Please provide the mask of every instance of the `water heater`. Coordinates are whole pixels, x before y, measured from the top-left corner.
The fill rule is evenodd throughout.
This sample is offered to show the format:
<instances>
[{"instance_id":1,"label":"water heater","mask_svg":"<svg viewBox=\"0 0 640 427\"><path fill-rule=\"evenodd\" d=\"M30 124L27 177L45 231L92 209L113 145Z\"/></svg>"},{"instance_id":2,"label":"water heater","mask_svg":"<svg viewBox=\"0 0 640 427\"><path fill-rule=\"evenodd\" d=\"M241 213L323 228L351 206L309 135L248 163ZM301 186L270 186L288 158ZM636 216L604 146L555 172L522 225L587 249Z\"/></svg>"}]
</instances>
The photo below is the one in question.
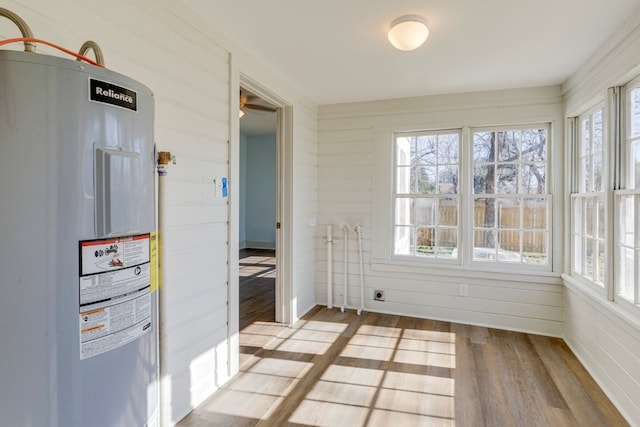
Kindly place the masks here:
<instances>
[{"instance_id":1,"label":"water heater","mask_svg":"<svg viewBox=\"0 0 640 427\"><path fill-rule=\"evenodd\" d=\"M0 426L93 426L150 426L158 424L158 329L155 269L155 206L153 118L155 112L151 90L136 81L103 68L62 58L32 53L0 50Z\"/></svg>"}]
</instances>

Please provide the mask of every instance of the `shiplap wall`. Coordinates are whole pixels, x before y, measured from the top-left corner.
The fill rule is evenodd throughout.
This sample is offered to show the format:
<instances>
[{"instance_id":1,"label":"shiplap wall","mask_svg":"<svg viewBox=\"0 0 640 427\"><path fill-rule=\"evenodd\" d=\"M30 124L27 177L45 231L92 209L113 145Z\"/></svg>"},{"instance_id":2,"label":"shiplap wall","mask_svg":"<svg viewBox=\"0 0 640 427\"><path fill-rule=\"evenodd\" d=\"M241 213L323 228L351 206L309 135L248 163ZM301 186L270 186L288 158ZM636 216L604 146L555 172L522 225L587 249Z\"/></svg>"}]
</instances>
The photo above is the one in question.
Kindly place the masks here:
<instances>
[{"instance_id":1,"label":"shiplap wall","mask_svg":"<svg viewBox=\"0 0 640 427\"><path fill-rule=\"evenodd\" d=\"M167 229L162 243L166 251L165 272L161 285L167 296L166 331L168 384L170 392L162 409L170 423L175 423L208 397L237 371L237 307L231 310L232 318L227 326L227 300L237 304L237 278L232 277L237 268L229 265L235 256L229 253L231 239L237 239L237 229L230 229L230 223L238 223L237 219L230 218L228 200L214 198L213 177L233 177L229 143L239 144L232 134L231 108L238 101L229 97L240 73L244 73L273 91L290 105L295 113L291 125L295 140L289 153L291 163L295 165L290 176L293 204L289 215L293 221L287 249L294 256L288 272L295 282L291 295L294 302L290 317L295 320L314 305L314 229L309 226L309 218L316 218L316 144L317 138L316 107L265 66L256 61L179 2L160 0L89 2L70 0L8 0L1 5L17 13L26 21L37 36L76 51L84 41L90 39L97 41L103 50L107 67L137 80L151 88L155 96L155 137L159 151L172 151L178 163L171 166L167 179ZM0 18L0 37L14 37L19 35L17 28L8 20ZM39 52L61 56L66 56L50 48L40 47ZM237 188L237 182L230 181L230 192Z\"/></svg>"},{"instance_id":2,"label":"shiplap wall","mask_svg":"<svg viewBox=\"0 0 640 427\"><path fill-rule=\"evenodd\" d=\"M502 274L396 264L391 259L391 202L392 132L425 129L446 129L464 126L480 126L548 122L552 124L554 171L559 177L552 176L551 188L560 192L554 197L554 218L558 228L562 228L562 102L560 86L466 94L445 95L363 103L320 106L319 115L318 163L319 167L319 228L317 240L316 297L319 302L327 302L326 251L322 238L328 224L333 224L333 234L340 239L334 246L334 305L342 305L344 280L344 238L339 223L362 224L365 272L365 307L370 310L461 322L558 336L562 335L562 318L563 290L558 271L544 275ZM348 306L356 307L360 305L358 256L356 234L349 232ZM385 302L373 301L374 289L385 290ZM561 259L562 242L556 242L554 260L557 265ZM469 297L459 296L460 283L468 284Z\"/></svg>"},{"instance_id":3,"label":"shiplap wall","mask_svg":"<svg viewBox=\"0 0 640 427\"><path fill-rule=\"evenodd\" d=\"M292 252L293 268L291 274L293 311L291 320L295 322L305 313L315 306L315 265L316 253L315 240L317 227L313 224L317 223L318 211L318 133L317 110L315 106L301 103L294 115L296 125L293 130L293 136L294 142L291 155L293 162L291 187L293 196L291 217L293 237L291 248Z\"/></svg>"},{"instance_id":4,"label":"shiplap wall","mask_svg":"<svg viewBox=\"0 0 640 427\"><path fill-rule=\"evenodd\" d=\"M565 275L566 289L565 293L564 336L566 342L630 423L635 426L640 426L640 331L640 309L630 312L623 309L613 302L607 301L602 293L598 294ZM563 86L566 102L565 117L576 116L584 112L598 99L604 99L607 87L623 85L640 74L640 13L639 9Z\"/></svg>"}]
</instances>

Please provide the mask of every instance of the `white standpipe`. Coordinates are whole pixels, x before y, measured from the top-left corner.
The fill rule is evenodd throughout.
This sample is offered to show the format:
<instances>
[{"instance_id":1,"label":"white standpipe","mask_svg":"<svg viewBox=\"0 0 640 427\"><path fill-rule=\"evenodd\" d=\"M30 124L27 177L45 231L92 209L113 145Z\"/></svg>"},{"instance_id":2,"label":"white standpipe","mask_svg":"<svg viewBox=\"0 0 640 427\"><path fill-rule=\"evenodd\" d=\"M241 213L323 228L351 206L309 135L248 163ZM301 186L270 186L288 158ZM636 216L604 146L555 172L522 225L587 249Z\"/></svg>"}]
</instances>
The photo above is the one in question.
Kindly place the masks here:
<instances>
[{"instance_id":1,"label":"white standpipe","mask_svg":"<svg viewBox=\"0 0 640 427\"><path fill-rule=\"evenodd\" d=\"M340 227L344 232L344 280L343 299L343 303L341 307L341 312L345 313L344 312L347 306L347 300L348 278L348 236L349 224L341 224Z\"/></svg>"},{"instance_id":2,"label":"white standpipe","mask_svg":"<svg viewBox=\"0 0 640 427\"><path fill-rule=\"evenodd\" d=\"M332 295L333 287L332 278L333 274L332 267L332 251L333 245L332 226L328 224L327 229L326 241L327 245L327 308L332 310L333 306Z\"/></svg>"},{"instance_id":3,"label":"white standpipe","mask_svg":"<svg viewBox=\"0 0 640 427\"><path fill-rule=\"evenodd\" d=\"M170 161L173 157L170 152L159 152L157 164L158 182L158 222L157 245L158 257L157 255L159 308L158 312L159 320L159 356L160 386L160 411L161 425L169 425L171 418L170 406L171 390L170 377L168 371L167 355L168 351L167 342L167 284L162 282L166 278L165 269L165 250L163 244L165 238L166 226L166 178Z\"/></svg>"},{"instance_id":4,"label":"white standpipe","mask_svg":"<svg viewBox=\"0 0 640 427\"><path fill-rule=\"evenodd\" d=\"M357 312L358 315L360 315L364 309L364 276L363 259L362 236L362 228L360 225L356 225L355 230L357 234L358 240L359 259L360 275L360 307Z\"/></svg>"}]
</instances>

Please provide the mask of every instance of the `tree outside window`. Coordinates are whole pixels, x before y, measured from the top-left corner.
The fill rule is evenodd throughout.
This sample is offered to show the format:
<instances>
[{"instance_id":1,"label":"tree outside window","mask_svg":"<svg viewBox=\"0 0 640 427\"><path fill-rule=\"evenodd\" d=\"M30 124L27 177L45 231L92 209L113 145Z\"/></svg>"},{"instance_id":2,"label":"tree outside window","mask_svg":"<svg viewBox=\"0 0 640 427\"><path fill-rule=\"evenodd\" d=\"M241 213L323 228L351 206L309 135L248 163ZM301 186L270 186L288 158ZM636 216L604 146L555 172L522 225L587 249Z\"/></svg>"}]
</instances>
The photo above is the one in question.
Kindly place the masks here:
<instances>
[{"instance_id":1,"label":"tree outside window","mask_svg":"<svg viewBox=\"0 0 640 427\"><path fill-rule=\"evenodd\" d=\"M547 193L547 127L518 129L497 129L477 130L473 132L473 203L474 207L473 240L473 260L482 262L517 263L548 265L549 261L548 223L549 207L549 197Z\"/></svg>"},{"instance_id":2,"label":"tree outside window","mask_svg":"<svg viewBox=\"0 0 640 427\"><path fill-rule=\"evenodd\" d=\"M459 189L460 131L443 131L397 135L395 140L396 162L395 209L395 225L394 254L427 258L451 259L458 257L454 251L458 247L459 231L458 217L459 203L458 193Z\"/></svg>"},{"instance_id":3,"label":"tree outside window","mask_svg":"<svg viewBox=\"0 0 640 427\"><path fill-rule=\"evenodd\" d=\"M394 139L395 155L394 216L394 256L461 261L463 253L471 254L470 259L463 262L523 264L548 267L550 263L549 217L550 213L547 173L548 125L519 128L486 128L473 130L469 141L463 140L462 131L431 131L396 134ZM460 199L468 198L473 213L468 224L461 224ZM469 185L460 186L461 175L470 177ZM465 175L460 171L463 167L468 168ZM468 159L463 158L463 153L468 153Z\"/></svg>"}]
</instances>

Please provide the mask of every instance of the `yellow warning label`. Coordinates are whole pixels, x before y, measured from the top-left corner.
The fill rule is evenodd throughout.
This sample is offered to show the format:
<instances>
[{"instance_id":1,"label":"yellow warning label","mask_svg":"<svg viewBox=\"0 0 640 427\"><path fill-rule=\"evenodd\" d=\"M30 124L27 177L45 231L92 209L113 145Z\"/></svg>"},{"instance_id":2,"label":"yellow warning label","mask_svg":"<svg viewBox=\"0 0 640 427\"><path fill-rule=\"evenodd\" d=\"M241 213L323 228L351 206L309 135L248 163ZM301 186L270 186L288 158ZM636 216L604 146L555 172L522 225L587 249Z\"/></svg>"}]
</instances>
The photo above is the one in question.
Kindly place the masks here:
<instances>
[{"instance_id":1,"label":"yellow warning label","mask_svg":"<svg viewBox=\"0 0 640 427\"><path fill-rule=\"evenodd\" d=\"M157 248L158 233L155 231L150 233L150 279L151 293L154 293L157 289L158 285L159 273L158 267Z\"/></svg>"}]
</instances>

